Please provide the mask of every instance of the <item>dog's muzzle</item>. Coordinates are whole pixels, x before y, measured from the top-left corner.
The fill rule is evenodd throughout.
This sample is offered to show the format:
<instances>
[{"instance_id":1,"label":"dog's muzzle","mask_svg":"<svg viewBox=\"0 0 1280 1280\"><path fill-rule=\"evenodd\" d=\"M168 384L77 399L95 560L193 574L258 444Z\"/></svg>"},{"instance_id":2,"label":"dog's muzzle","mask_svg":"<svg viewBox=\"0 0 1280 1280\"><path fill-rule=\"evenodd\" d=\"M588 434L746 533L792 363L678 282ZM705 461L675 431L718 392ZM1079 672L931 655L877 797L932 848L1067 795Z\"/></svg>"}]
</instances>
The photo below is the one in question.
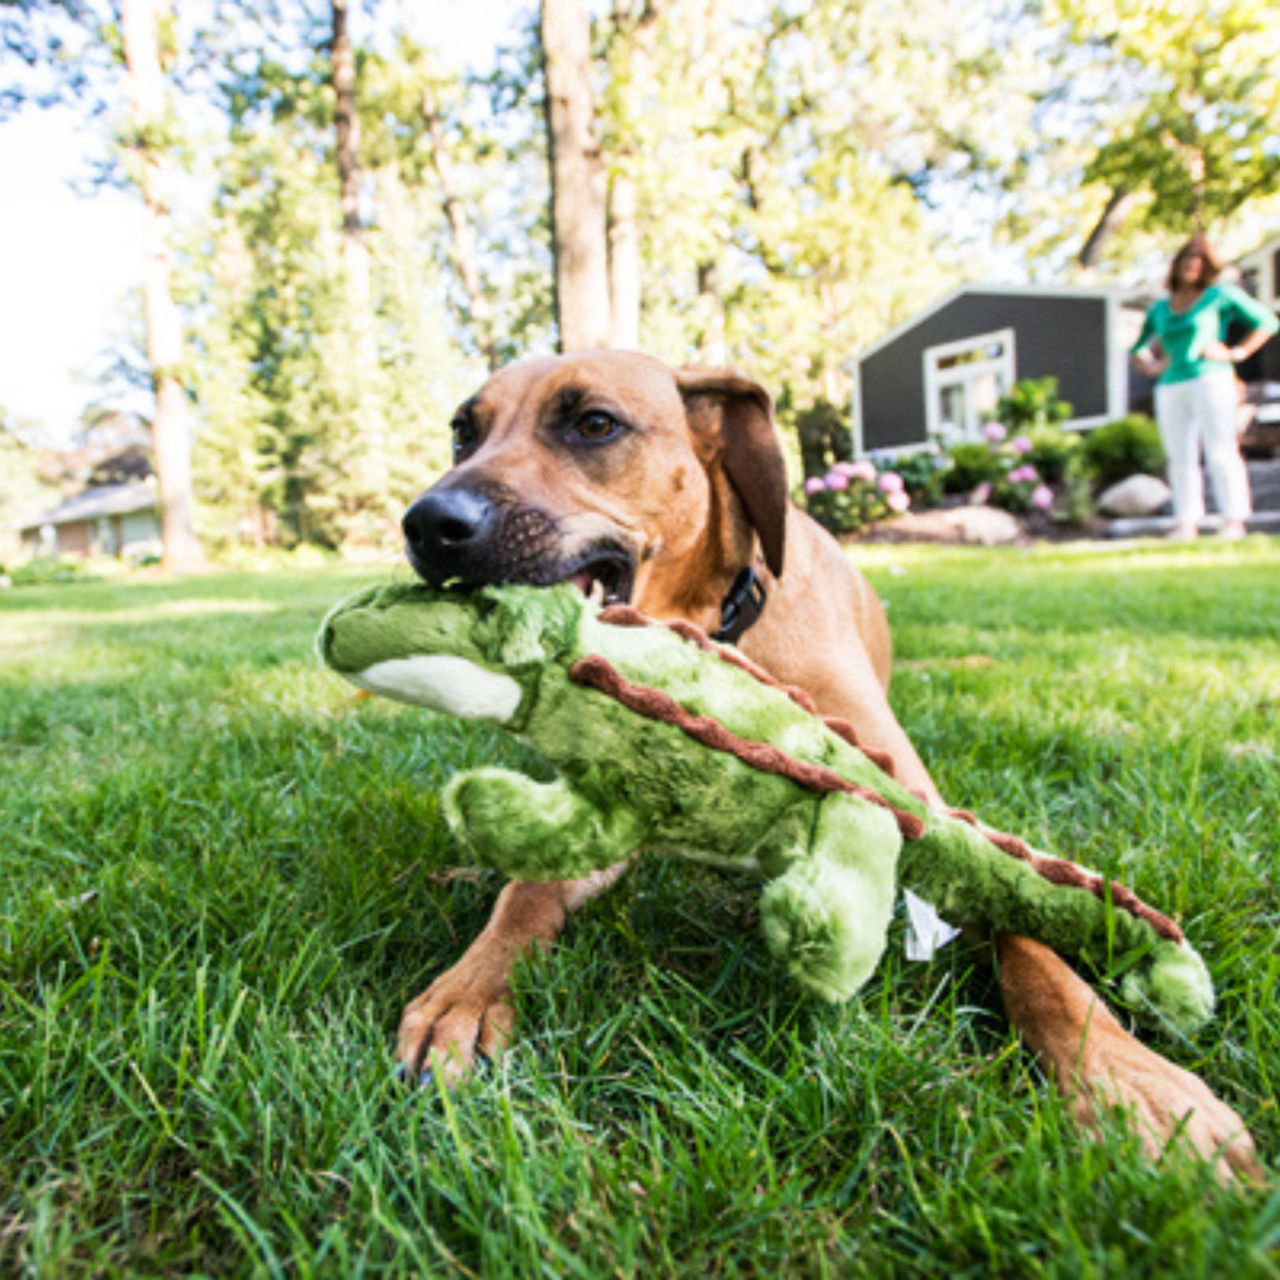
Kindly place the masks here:
<instances>
[{"instance_id":1,"label":"dog's muzzle","mask_svg":"<svg viewBox=\"0 0 1280 1280\"><path fill-rule=\"evenodd\" d=\"M415 571L426 581L437 586L453 579L471 585L521 580L554 553L559 538L554 524L547 515L513 503L492 486L437 488L430 489L411 505L402 520L408 557Z\"/></svg>"},{"instance_id":2,"label":"dog's muzzle","mask_svg":"<svg viewBox=\"0 0 1280 1280\"><path fill-rule=\"evenodd\" d=\"M634 554L614 539L597 539L567 552L560 529L550 515L522 504L503 486L489 482L472 487L454 486L429 490L413 503L402 520L408 558L415 572L433 587L455 582L469 586L510 583L544 586L571 581L600 604L629 601L634 581Z\"/></svg>"}]
</instances>

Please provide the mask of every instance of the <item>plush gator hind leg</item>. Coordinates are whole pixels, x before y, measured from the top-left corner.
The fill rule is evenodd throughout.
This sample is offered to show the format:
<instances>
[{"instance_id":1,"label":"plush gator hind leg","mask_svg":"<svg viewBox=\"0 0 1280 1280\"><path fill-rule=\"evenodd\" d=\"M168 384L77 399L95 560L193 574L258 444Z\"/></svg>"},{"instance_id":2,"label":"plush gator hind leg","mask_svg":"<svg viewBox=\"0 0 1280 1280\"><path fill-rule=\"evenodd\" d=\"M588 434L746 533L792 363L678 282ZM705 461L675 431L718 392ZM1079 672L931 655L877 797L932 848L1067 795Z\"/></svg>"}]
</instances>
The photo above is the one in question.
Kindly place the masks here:
<instances>
[{"instance_id":1,"label":"plush gator hind leg","mask_svg":"<svg viewBox=\"0 0 1280 1280\"><path fill-rule=\"evenodd\" d=\"M644 823L623 805L600 808L564 782L539 783L521 774L501 769L482 769L457 776L445 789L442 800L449 822L471 859L524 880L555 880L582 876L622 860L641 843Z\"/></svg>"},{"instance_id":2,"label":"plush gator hind leg","mask_svg":"<svg viewBox=\"0 0 1280 1280\"><path fill-rule=\"evenodd\" d=\"M765 889L761 902L762 925L768 946L798 983L819 997L834 1002L849 998L863 985L881 958L896 894L895 870L902 839L895 817L888 810L845 794L833 793L821 799L808 856L797 846L798 859Z\"/></svg>"}]
</instances>

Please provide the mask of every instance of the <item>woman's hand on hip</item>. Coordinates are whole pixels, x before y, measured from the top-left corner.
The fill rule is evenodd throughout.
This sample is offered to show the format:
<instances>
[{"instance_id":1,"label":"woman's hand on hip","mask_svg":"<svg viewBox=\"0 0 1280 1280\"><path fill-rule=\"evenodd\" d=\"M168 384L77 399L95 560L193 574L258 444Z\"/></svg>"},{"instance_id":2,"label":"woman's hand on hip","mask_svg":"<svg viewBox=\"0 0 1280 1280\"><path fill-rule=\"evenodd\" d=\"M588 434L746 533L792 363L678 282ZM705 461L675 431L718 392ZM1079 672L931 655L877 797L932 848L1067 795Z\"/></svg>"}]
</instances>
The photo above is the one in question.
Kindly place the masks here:
<instances>
[{"instance_id":1,"label":"woman's hand on hip","mask_svg":"<svg viewBox=\"0 0 1280 1280\"><path fill-rule=\"evenodd\" d=\"M1200 358L1205 360L1222 362L1232 364L1236 362L1235 349L1220 341L1207 343L1200 353Z\"/></svg>"}]
</instances>

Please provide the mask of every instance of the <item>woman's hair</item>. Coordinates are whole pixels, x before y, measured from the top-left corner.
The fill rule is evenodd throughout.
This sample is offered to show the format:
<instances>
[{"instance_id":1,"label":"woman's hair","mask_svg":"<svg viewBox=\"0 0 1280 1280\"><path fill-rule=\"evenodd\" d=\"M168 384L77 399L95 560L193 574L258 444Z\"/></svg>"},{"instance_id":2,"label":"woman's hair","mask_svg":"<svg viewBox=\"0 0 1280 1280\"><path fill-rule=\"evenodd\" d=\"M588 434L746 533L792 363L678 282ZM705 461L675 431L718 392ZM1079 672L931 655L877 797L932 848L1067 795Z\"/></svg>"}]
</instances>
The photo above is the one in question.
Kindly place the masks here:
<instances>
[{"instance_id":1,"label":"woman's hair","mask_svg":"<svg viewBox=\"0 0 1280 1280\"><path fill-rule=\"evenodd\" d=\"M1203 236L1196 235L1179 248L1171 262L1165 286L1171 291L1181 287L1184 267L1188 258L1194 255L1200 256L1203 261L1203 268L1198 284L1200 288L1206 288L1217 280L1224 268L1224 263L1214 246Z\"/></svg>"}]
</instances>

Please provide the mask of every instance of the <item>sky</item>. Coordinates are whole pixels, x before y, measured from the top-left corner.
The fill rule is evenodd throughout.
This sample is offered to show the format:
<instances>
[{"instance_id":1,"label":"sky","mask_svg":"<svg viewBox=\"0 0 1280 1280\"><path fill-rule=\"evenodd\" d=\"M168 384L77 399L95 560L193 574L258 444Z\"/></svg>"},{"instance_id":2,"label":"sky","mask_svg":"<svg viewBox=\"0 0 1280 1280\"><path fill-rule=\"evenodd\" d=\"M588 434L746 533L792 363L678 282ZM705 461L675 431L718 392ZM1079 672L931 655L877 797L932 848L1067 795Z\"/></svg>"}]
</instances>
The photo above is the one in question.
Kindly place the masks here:
<instances>
[{"instance_id":1,"label":"sky","mask_svg":"<svg viewBox=\"0 0 1280 1280\"><path fill-rule=\"evenodd\" d=\"M53 441L66 442L96 392L84 377L114 335L125 328L129 292L140 277L142 264L141 209L136 196L108 189L92 197L77 195L72 185L100 144L101 134L83 128L70 109L30 109L0 123L0 231L0 409L17 419L36 423ZM400 16L411 20L412 29L460 66L480 68L494 45L512 31L518 15L528 11L531 0L402 0ZM355 39L362 38L358 22L352 22Z\"/></svg>"},{"instance_id":2,"label":"sky","mask_svg":"<svg viewBox=\"0 0 1280 1280\"><path fill-rule=\"evenodd\" d=\"M141 207L124 193L108 191L90 199L77 197L69 183L83 168L86 144L70 111L31 112L0 125L0 173L18 177L0 186L0 405L16 418L34 420L55 437L62 437L74 426L93 391L80 378L120 323L120 305L142 272Z\"/></svg>"}]
</instances>

